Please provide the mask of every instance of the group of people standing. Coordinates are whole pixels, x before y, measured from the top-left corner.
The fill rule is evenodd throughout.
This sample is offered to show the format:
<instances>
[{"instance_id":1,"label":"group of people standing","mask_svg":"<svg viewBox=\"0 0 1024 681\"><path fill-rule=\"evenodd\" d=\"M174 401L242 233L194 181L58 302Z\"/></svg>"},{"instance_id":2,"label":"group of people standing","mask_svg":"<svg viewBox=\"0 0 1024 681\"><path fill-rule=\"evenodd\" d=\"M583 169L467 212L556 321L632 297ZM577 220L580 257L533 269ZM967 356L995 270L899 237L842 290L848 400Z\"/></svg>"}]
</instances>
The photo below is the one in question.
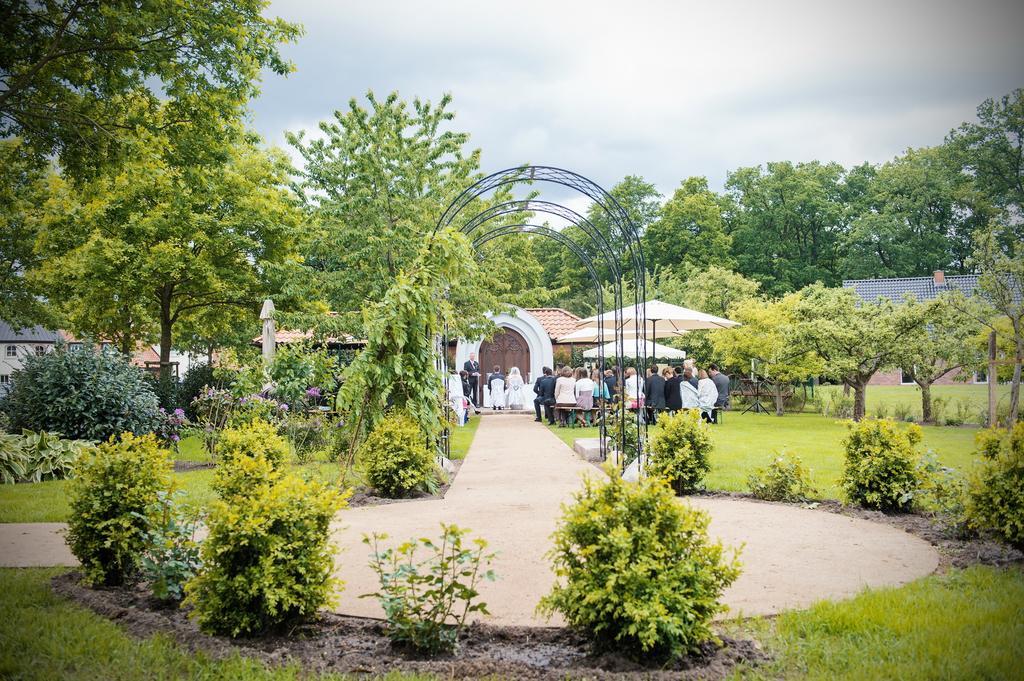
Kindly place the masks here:
<instances>
[{"instance_id":1,"label":"group of people standing","mask_svg":"<svg viewBox=\"0 0 1024 681\"><path fill-rule=\"evenodd\" d=\"M503 410L507 408L515 410L520 410L524 408L525 382L518 367L511 367L506 375L500 365L494 365L491 373L486 376L486 383L489 399L492 410ZM463 368L459 373L462 396L469 400L473 408L478 412L482 396L478 394L481 374L479 363L476 359L475 353L470 353L469 360L465 362Z\"/></svg>"}]
</instances>

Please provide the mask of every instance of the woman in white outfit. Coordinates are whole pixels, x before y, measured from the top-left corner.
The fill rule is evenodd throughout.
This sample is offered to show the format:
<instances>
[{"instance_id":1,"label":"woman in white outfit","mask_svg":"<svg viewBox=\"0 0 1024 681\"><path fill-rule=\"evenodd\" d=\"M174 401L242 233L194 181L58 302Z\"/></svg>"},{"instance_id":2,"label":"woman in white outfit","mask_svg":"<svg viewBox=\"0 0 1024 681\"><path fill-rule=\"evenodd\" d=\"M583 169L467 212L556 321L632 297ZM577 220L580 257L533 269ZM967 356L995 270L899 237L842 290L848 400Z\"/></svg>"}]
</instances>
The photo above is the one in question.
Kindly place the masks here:
<instances>
[{"instance_id":1,"label":"woman in white outfit","mask_svg":"<svg viewBox=\"0 0 1024 681\"><path fill-rule=\"evenodd\" d=\"M625 372L624 391L625 406L632 411L643 407L640 397L643 392L640 379L634 367L628 367Z\"/></svg>"},{"instance_id":2,"label":"woman in white outfit","mask_svg":"<svg viewBox=\"0 0 1024 681\"><path fill-rule=\"evenodd\" d=\"M452 372L449 376L448 383L449 400L452 408L456 415L457 421L457 425L465 425L467 420L468 410L468 402L465 396L460 376L452 370Z\"/></svg>"},{"instance_id":3,"label":"woman in white outfit","mask_svg":"<svg viewBox=\"0 0 1024 681\"><path fill-rule=\"evenodd\" d=\"M718 399L718 390L713 381L704 369L701 369L698 374L699 378L698 385L698 405L701 410L701 417L706 421L710 423L712 421L711 416L715 403Z\"/></svg>"},{"instance_id":4,"label":"woman in white outfit","mask_svg":"<svg viewBox=\"0 0 1024 681\"><path fill-rule=\"evenodd\" d=\"M559 421L559 425L564 427L567 423L568 416L575 407L577 400L575 390L575 381L571 368L564 366L560 371L560 375L555 384L555 410Z\"/></svg>"},{"instance_id":5,"label":"woman in white outfit","mask_svg":"<svg viewBox=\"0 0 1024 681\"><path fill-rule=\"evenodd\" d=\"M684 369L682 380L680 383L681 409L700 409L700 404L699 393L698 389L699 385L694 385L692 378L692 374L690 369Z\"/></svg>"},{"instance_id":6,"label":"woman in white outfit","mask_svg":"<svg viewBox=\"0 0 1024 681\"><path fill-rule=\"evenodd\" d=\"M525 383L517 367L512 367L509 371L507 379L507 385L506 398L509 409L520 410L524 408L524 389Z\"/></svg>"}]
</instances>

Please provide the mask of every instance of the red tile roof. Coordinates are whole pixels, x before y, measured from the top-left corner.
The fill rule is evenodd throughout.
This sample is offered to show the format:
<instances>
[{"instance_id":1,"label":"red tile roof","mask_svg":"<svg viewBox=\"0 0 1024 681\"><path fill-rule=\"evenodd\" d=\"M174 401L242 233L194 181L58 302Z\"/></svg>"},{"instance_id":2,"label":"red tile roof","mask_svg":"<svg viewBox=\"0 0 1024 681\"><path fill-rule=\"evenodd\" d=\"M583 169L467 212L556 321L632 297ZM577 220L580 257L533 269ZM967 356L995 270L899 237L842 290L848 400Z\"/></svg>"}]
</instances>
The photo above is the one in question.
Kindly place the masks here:
<instances>
[{"instance_id":1,"label":"red tile roof","mask_svg":"<svg viewBox=\"0 0 1024 681\"><path fill-rule=\"evenodd\" d=\"M526 308L526 310L538 320L552 340L556 340L561 336L568 334L576 329L580 318L564 309L560 308Z\"/></svg>"}]
</instances>

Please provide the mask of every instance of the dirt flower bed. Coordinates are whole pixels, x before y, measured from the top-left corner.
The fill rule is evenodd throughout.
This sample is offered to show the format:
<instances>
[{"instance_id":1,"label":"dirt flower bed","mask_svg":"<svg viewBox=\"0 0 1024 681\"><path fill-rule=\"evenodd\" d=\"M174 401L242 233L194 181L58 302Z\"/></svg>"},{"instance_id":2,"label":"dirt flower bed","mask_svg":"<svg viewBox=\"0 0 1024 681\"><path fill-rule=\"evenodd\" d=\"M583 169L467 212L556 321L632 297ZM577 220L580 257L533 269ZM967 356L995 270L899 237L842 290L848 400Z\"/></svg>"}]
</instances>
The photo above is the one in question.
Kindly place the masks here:
<instances>
[{"instance_id":1,"label":"dirt flower bed","mask_svg":"<svg viewBox=\"0 0 1024 681\"><path fill-rule=\"evenodd\" d=\"M396 671L436 674L447 678L474 679L486 676L521 679L716 679L726 677L737 664L757 665L768 659L755 642L722 636L723 646L706 645L700 654L665 665L639 663L613 653L592 650L583 638L567 628L510 627L475 624L467 628L456 655L428 658L395 648L385 635L382 621L324 613L320 620L287 632L250 639L233 640L203 634L183 610L154 603L144 586L92 590L79 584L80 574L72 571L53 578L52 590L115 622L132 635L141 638L164 632L190 652L202 651L218 659L237 653L258 659L270 665L299 663L309 672L354 673L376 675Z\"/></svg>"},{"instance_id":2,"label":"dirt flower bed","mask_svg":"<svg viewBox=\"0 0 1024 681\"><path fill-rule=\"evenodd\" d=\"M952 535L947 525L937 516L918 513L887 513L844 504L835 500L825 500L807 503L770 502L757 499L748 494L736 492L705 492L698 496L735 498L757 503L786 505L842 515L890 525L929 542L938 551L940 558L938 573L944 573L951 568L964 568L974 565L1001 567L1024 563L1024 554L1001 541L981 535L961 539Z\"/></svg>"}]
</instances>

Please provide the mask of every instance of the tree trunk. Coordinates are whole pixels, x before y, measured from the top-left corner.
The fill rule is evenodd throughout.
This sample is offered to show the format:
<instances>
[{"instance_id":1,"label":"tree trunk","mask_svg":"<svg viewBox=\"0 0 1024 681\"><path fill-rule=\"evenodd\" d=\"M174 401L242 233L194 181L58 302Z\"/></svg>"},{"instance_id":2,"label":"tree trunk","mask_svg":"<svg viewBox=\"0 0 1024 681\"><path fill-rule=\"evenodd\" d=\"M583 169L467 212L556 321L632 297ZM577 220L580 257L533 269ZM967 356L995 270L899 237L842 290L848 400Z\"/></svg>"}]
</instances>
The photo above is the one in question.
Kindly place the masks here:
<instances>
[{"instance_id":1,"label":"tree trunk","mask_svg":"<svg viewBox=\"0 0 1024 681\"><path fill-rule=\"evenodd\" d=\"M932 382L921 380L916 377L914 378L921 390L922 408L922 422L929 423L933 422L932 411L932 403L930 391Z\"/></svg>"},{"instance_id":2,"label":"tree trunk","mask_svg":"<svg viewBox=\"0 0 1024 681\"><path fill-rule=\"evenodd\" d=\"M851 387L850 384L844 381L843 386L843 397L849 397L850 395L850 391Z\"/></svg>"},{"instance_id":3,"label":"tree trunk","mask_svg":"<svg viewBox=\"0 0 1024 681\"><path fill-rule=\"evenodd\" d=\"M170 378L170 359L172 343L172 333L173 319L171 309L172 296L170 287L165 286L161 293L160 327L160 360L159 375L161 382Z\"/></svg>"},{"instance_id":4,"label":"tree trunk","mask_svg":"<svg viewBox=\"0 0 1024 681\"><path fill-rule=\"evenodd\" d=\"M866 411L866 393L867 381L863 380L859 380L853 384L854 395L853 420L857 422L861 421L865 417Z\"/></svg>"},{"instance_id":5,"label":"tree trunk","mask_svg":"<svg viewBox=\"0 0 1024 681\"><path fill-rule=\"evenodd\" d=\"M1024 338L1021 333L1020 322L1013 324L1015 337L1015 350L1013 374L1011 383L1009 420L1007 424L1008 429L1014 427L1018 419L1019 411L1020 386L1022 370L1022 363L1024 363Z\"/></svg>"},{"instance_id":6,"label":"tree trunk","mask_svg":"<svg viewBox=\"0 0 1024 681\"><path fill-rule=\"evenodd\" d=\"M784 416L784 401L782 384L776 384L775 396L776 416Z\"/></svg>"}]
</instances>

